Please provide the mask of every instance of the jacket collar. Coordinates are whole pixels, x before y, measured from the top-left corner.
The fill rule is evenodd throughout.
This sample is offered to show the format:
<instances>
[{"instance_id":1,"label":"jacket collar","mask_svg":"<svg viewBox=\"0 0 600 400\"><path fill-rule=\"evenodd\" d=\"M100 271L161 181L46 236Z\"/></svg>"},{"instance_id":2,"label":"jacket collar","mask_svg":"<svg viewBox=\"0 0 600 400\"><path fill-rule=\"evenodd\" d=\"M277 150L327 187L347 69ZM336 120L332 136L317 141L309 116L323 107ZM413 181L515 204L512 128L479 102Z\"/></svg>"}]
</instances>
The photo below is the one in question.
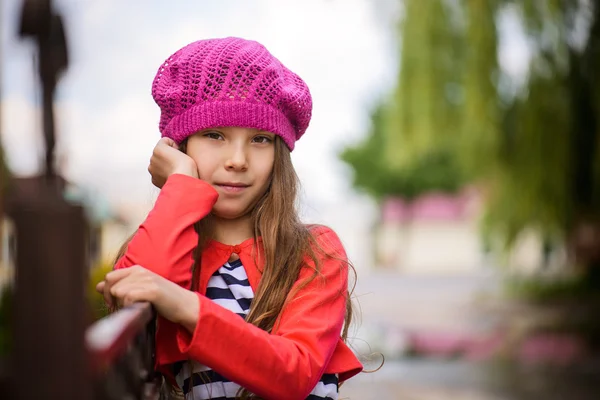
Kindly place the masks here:
<instances>
[{"instance_id":1,"label":"jacket collar","mask_svg":"<svg viewBox=\"0 0 600 400\"><path fill-rule=\"evenodd\" d=\"M227 262L233 253L238 255L246 271L250 285L255 293L262 274L264 263L262 240L260 237L256 241L252 237L237 245L227 245L214 240L210 240L202 254L202 262L200 270L200 275L198 283L198 289L200 293L205 294L209 279L219 268Z\"/></svg>"}]
</instances>

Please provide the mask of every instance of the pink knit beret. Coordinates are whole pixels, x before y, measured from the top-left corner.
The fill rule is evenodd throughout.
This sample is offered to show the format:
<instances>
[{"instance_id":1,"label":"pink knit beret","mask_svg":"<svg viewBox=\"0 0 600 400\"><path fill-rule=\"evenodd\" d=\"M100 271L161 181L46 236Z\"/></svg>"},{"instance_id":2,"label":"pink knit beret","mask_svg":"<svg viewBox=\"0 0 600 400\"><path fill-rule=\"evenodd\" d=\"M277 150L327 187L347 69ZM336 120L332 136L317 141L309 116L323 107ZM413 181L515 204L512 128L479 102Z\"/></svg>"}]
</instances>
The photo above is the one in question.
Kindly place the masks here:
<instances>
[{"instance_id":1,"label":"pink knit beret","mask_svg":"<svg viewBox=\"0 0 600 400\"><path fill-rule=\"evenodd\" d=\"M260 43L239 38L231 37L196 41L177 51L160 66L152 85L152 95L161 110L159 129L163 137L168 137L179 143L201 129L232 126L260 129L279 135L291 150L307 128L311 117L312 101L308 87L303 80L287 68Z\"/></svg>"}]
</instances>

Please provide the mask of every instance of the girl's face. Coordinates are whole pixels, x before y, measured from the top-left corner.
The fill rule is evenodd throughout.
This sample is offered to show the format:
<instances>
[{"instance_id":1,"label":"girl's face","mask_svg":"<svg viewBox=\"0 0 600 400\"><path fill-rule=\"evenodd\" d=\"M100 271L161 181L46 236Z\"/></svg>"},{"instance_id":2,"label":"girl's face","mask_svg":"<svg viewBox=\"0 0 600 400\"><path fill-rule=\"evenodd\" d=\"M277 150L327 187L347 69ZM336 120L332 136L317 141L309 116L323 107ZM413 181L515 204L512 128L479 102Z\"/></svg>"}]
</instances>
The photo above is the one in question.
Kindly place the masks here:
<instances>
[{"instance_id":1,"label":"girl's face","mask_svg":"<svg viewBox=\"0 0 600 400\"><path fill-rule=\"evenodd\" d=\"M203 130L189 137L187 144L187 153L195 162L198 168L198 173L200 178L213 186L219 194L218 200L213 208L213 212L218 218L235 219L243 216L250 212L267 190L269 186L274 162L275 134L248 128L232 127L226 127Z\"/></svg>"}]
</instances>

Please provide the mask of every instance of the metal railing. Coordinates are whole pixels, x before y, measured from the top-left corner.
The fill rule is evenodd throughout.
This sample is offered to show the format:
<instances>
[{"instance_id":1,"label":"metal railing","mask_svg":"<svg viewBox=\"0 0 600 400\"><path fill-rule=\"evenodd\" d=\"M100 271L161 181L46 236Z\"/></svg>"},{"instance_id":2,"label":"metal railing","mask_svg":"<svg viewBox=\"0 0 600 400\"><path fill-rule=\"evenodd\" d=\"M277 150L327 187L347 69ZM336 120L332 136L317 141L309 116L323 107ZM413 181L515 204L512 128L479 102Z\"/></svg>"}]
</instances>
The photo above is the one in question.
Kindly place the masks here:
<instances>
[{"instance_id":1,"label":"metal railing","mask_svg":"<svg viewBox=\"0 0 600 400\"><path fill-rule=\"evenodd\" d=\"M129 398L136 399L159 399L160 377L154 374L154 348L155 320L150 303L136 303L99 320L87 329L85 336L86 347L90 357L90 364L95 384L94 399L113 400Z\"/></svg>"}]
</instances>

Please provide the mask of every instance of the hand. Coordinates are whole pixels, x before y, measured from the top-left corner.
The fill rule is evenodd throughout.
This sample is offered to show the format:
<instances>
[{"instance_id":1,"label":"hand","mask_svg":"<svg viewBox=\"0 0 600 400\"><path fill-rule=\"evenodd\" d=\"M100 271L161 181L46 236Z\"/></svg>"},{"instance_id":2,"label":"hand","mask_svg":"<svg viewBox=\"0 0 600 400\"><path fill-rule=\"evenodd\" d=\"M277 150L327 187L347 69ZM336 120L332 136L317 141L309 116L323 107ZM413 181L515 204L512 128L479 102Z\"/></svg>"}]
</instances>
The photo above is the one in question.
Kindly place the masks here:
<instances>
[{"instance_id":1,"label":"hand","mask_svg":"<svg viewBox=\"0 0 600 400\"><path fill-rule=\"evenodd\" d=\"M187 175L198 178L197 166L193 159L186 154L179 150L178 146L171 138L161 138L156 145L150 160L148 171L152 177L152 183L157 187L161 189L169 176L177 173Z\"/></svg>"},{"instance_id":2,"label":"hand","mask_svg":"<svg viewBox=\"0 0 600 400\"><path fill-rule=\"evenodd\" d=\"M104 295L105 301L109 307L118 306L128 306L136 302L149 302L153 304L158 314L175 323L182 324L192 332L198 319L199 305L197 294L184 288L138 265L130 267L112 271L107 274L104 281L98 283L95 290Z\"/></svg>"}]
</instances>

